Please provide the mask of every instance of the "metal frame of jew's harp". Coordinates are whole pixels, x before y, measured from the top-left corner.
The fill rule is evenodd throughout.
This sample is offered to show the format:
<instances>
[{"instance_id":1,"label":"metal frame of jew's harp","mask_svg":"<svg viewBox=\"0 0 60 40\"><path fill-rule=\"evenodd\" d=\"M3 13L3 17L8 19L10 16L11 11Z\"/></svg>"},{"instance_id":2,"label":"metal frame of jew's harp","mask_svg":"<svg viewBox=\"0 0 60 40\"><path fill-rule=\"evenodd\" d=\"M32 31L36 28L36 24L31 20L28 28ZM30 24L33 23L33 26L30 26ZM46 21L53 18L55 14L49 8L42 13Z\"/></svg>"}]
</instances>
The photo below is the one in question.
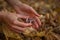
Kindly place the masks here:
<instances>
[{"instance_id":1,"label":"metal frame of jew's harp","mask_svg":"<svg viewBox=\"0 0 60 40\"><path fill-rule=\"evenodd\" d=\"M32 23L33 21L33 19L31 18L27 18L26 21L28 23Z\"/></svg>"}]
</instances>

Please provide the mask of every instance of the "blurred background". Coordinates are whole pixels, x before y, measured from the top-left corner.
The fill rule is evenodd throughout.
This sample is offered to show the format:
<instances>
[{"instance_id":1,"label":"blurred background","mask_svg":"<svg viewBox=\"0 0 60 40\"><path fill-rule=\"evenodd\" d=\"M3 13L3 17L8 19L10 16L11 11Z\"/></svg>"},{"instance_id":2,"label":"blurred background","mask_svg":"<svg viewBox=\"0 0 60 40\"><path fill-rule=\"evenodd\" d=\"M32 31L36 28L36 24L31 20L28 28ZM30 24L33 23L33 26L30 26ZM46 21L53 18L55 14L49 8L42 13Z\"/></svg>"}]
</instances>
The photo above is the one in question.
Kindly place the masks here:
<instances>
[{"instance_id":1,"label":"blurred background","mask_svg":"<svg viewBox=\"0 0 60 40\"><path fill-rule=\"evenodd\" d=\"M29 32L30 30L28 29L29 31L26 31L26 33L20 33L20 34L12 33L8 28L7 30L4 28L5 25L3 25L4 23L2 23L2 25L1 24L2 28L0 29L0 32L2 30L2 33L1 33L2 35L0 35L1 37L0 37L0 40L60 40L60 0L19 0L24 3L32 7L40 14L40 19L42 23L42 26L39 29L38 31L33 31L27 34L27 32ZM3 0L0 0L0 12L1 10L7 9L8 11L10 11L10 12L15 12L15 10L6 1ZM7 31L8 30L8 31Z\"/></svg>"}]
</instances>

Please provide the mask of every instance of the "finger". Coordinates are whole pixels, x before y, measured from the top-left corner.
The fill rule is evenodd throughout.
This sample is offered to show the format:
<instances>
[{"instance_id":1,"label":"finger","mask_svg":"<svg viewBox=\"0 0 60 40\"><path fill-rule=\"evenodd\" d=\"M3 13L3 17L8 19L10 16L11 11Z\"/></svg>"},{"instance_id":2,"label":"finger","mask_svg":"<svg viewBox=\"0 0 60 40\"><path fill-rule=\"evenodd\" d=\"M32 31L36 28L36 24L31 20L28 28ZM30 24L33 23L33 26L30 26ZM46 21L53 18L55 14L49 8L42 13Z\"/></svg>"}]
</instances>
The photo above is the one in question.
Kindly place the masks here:
<instances>
[{"instance_id":1,"label":"finger","mask_svg":"<svg viewBox=\"0 0 60 40\"><path fill-rule=\"evenodd\" d=\"M34 23L32 26L35 30L36 28L35 24Z\"/></svg>"},{"instance_id":2,"label":"finger","mask_svg":"<svg viewBox=\"0 0 60 40\"><path fill-rule=\"evenodd\" d=\"M36 29L40 28L39 27L38 23L34 20L34 24Z\"/></svg>"},{"instance_id":3,"label":"finger","mask_svg":"<svg viewBox=\"0 0 60 40\"><path fill-rule=\"evenodd\" d=\"M20 14L21 13L25 14L22 12L20 11L22 11L32 14L37 15L35 16L40 16L34 9L30 7L30 9L25 9L27 8L23 9L19 9L19 7L15 6L14 5L14 10L15 8L16 12Z\"/></svg>"},{"instance_id":4,"label":"finger","mask_svg":"<svg viewBox=\"0 0 60 40\"><path fill-rule=\"evenodd\" d=\"M25 4L23 4L23 8L22 6L21 10L28 13L33 14L37 16L40 16L33 8Z\"/></svg>"},{"instance_id":5,"label":"finger","mask_svg":"<svg viewBox=\"0 0 60 40\"><path fill-rule=\"evenodd\" d=\"M37 16L39 17L40 15L33 9L30 9L23 11L30 14L30 15Z\"/></svg>"},{"instance_id":6,"label":"finger","mask_svg":"<svg viewBox=\"0 0 60 40\"><path fill-rule=\"evenodd\" d=\"M29 18L29 16L28 16L17 14L17 17L25 19Z\"/></svg>"},{"instance_id":7,"label":"finger","mask_svg":"<svg viewBox=\"0 0 60 40\"><path fill-rule=\"evenodd\" d=\"M24 31L24 28L14 25L8 24L11 26L9 28L14 31L19 33Z\"/></svg>"},{"instance_id":8,"label":"finger","mask_svg":"<svg viewBox=\"0 0 60 40\"><path fill-rule=\"evenodd\" d=\"M10 30L16 32L17 33L19 33L22 32L11 27L9 27Z\"/></svg>"},{"instance_id":9,"label":"finger","mask_svg":"<svg viewBox=\"0 0 60 40\"><path fill-rule=\"evenodd\" d=\"M32 11L31 9L32 13L33 13L37 16L39 17L40 16L32 7Z\"/></svg>"},{"instance_id":10,"label":"finger","mask_svg":"<svg viewBox=\"0 0 60 40\"><path fill-rule=\"evenodd\" d=\"M31 13L39 17L40 16L31 6L30 10L31 8L30 12L31 10Z\"/></svg>"},{"instance_id":11,"label":"finger","mask_svg":"<svg viewBox=\"0 0 60 40\"><path fill-rule=\"evenodd\" d=\"M37 22L39 25L40 26L41 26L41 22L39 18L37 17L35 17Z\"/></svg>"},{"instance_id":12,"label":"finger","mask_svg":"<svg viewBox=\"0 0 60 40\"><path fill-rule=\"evenodd\" d=\"M8 26L11 30L16 32L19 33L24 31L24 28L14 25L13 25L9 23L7 24L10 26Z\"/></svg>"},{"instance_id":13,"label":"finger","mask_svg":"<svg viewBox=\"0 0 60 40\"><path fill-rule=\"evenodd\" d=\"M17 20L18 21L14 21L14 24L20 26L24 27L28 27L32 25L31 23L27 23L21 22Z\"/></svg>"}]
</instances>

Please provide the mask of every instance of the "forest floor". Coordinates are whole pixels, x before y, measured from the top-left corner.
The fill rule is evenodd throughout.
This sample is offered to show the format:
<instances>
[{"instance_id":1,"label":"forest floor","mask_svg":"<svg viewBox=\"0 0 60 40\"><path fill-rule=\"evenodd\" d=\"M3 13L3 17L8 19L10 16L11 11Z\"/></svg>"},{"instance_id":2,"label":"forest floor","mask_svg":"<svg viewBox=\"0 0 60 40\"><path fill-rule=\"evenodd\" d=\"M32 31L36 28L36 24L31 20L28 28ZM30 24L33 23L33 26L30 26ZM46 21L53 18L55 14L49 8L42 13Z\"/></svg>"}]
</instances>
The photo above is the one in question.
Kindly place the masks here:
<instances>
[{"instance_id":1,"label":"forest floor","mask_svg":"<svg viewBox=\"0 0 60 40\"><path fill-rule=\"evenodd\" d=\"M38 31L32 31L31 33L27 34L26 33L20 34L21 36L21 40L60 40L60 0L19 0L22 2L28 5L29 5L35 9L40 15L40 19L42 23L42 25L39 29ZM0 10L4 9L5 7L8 11L12 11L10 12L14 11L11 6L6 3L5 1L1 0L0 1ZM28 31L27 30L27 32L28 32ZM13 40L13 39L12 38L12 40ZM14 38L14 40L15 40L15 39Z\"/></svg>"}]
</instances>

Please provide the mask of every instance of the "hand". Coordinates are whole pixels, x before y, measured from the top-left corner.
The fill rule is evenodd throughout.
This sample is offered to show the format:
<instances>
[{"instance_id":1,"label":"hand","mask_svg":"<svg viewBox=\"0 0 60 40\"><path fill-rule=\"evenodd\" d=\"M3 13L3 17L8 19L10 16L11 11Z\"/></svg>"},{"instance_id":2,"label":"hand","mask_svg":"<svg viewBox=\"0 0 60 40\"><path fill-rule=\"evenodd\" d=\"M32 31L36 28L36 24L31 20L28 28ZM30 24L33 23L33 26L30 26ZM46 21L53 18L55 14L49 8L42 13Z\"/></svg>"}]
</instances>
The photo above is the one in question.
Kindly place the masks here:
<instances>
[{"instance_id":1,"label":"hand","mask_svg":"<svg viewBox=\"0 0 60 40\"><path fill-rule=\"evenodd\" d=\"M18 14L5 11L1 11L3 12L0 12L1 18L3 18L4 22L6 22L6 24L10 26L8 27L12 30L17 32L24 31L25 27L31 26L32 24L31 23L27 23L21 22L17 19L20 18L26 19L27 17L28 16L23 16ZM2 15L1 16L1 14L2 14ZM24 28L23 29L23 27L24 27Z\"/></svg>"},{"instance_id":2,"label":"hand","mask_svg":"<svg viewBox=\"0 0 60 40\"><path fill-rule=\"evenodd\" d=\"M33 24L34 29L35 28L39 28L40 25L41 27L41 23L39 18L37 17L41 16L31 7L23 3L22 3L18 0L6 0L16 11L18 13L21 15L24 15L28 16L32 19L34 19L32 24ZM21 13L22 13L23 14L21 14Z\"/></svg>"},{"instance_id":3,"label":"hand","mask_svg":"<svg viewBox=\"0 0 60 40\"><path fill-rule=\"evenodd\" d=\"M18 5L13 6L17 13L19 13L21 16L21 12L23 16L24 15L28 16L33 19L33 27L37 29L39 28L40 25L41 27L41 23L39 18L39 14L31 7L25 4L21 4L21 5L22 6Z\"/></svg>"},{"instance_id":4,"label":"hand","mask_svg":"<svg viewBox=\"0 0 60 40\"><path fill-rule=\"evenodd\" d=\"M15 1L13 0L13 3L12 0L11 0L9 1L8 1L16 11L17 13L21 15L25 15L31 17L29 18L33 19L33 27L37 29L37 27L38 29L40 25L41 27L41 23L39 17L40 15L31 7L25 4L24 4L17 0ZM17 2L16 3L16 1L17 1ZM23 14L21 14L21 13L22 13Z\"/></svg>"}]
</instances>

